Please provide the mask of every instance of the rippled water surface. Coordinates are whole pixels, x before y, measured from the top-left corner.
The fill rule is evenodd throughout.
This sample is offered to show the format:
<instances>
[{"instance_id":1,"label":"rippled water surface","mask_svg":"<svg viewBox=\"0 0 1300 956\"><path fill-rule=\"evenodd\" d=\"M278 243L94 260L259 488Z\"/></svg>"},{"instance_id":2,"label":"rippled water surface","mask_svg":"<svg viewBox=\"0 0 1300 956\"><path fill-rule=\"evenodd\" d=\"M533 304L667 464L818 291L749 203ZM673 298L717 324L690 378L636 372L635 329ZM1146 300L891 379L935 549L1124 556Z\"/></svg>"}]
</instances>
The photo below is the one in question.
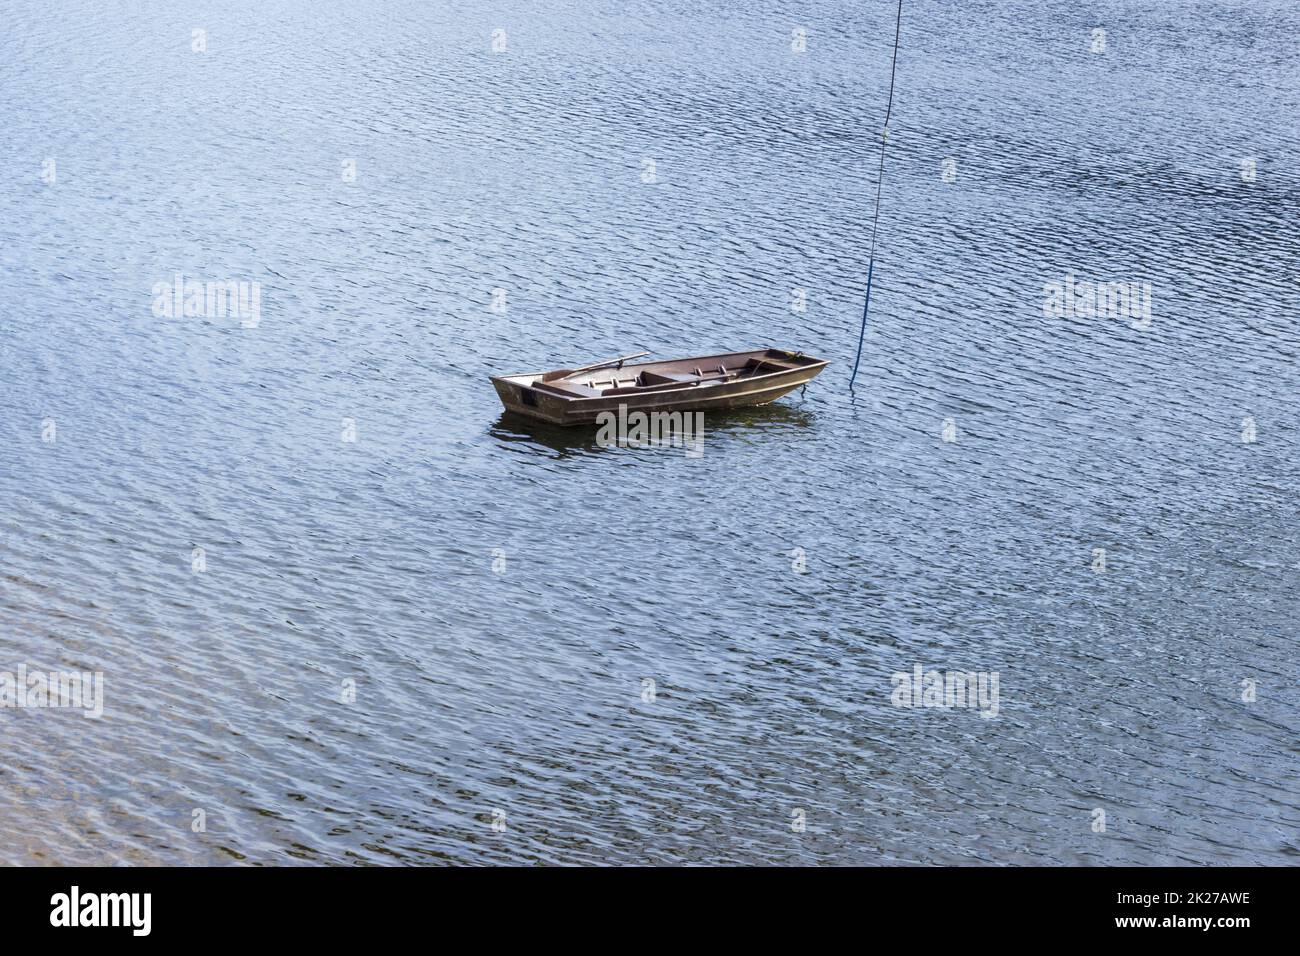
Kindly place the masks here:
<instances>
[{"instance_id":1,"label":"rippled water surface","mask_svg":"<svg viewBox=\"0 0 1300 956\"><path fill-rule=\"evenodd\" d=\"M10 3L0 35L0 435L0 668L103 671L103 719L64 710L0 709L0 863L590 862L1293 863L1300 852L1296 639L1300 560L1297 335L1300 331L1300 11L1293 2L915 2L905 7L871 322L856 391L849 392L893 25L891 3L188 3ZM800 348L834 363L800 398L710 420L702 458L665 448L599 449L591 432L534 429L504 416L486 378L646 348L668 357L767 345ZM261 282L261 321L154 315L151 288L175 275ZM926 669L998 672L999 714L893 707L891 674ZM1151 283L1152 321L1044 314L1044 285L1066 278ZM807 53L791 51L793 28L807 28Z\"/></svg>"}]
</instances>

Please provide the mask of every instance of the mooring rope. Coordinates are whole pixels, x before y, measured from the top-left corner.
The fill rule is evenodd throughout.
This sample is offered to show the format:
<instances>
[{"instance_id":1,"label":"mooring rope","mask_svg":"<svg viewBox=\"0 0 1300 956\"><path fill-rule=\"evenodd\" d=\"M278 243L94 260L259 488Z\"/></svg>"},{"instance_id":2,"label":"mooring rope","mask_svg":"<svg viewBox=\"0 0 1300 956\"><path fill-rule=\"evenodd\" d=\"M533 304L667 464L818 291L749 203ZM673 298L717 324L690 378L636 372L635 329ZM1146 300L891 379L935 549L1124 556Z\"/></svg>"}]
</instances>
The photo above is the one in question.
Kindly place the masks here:
<instances>
[{"instance_id":1,"label":"mooring rope","mask_svg":"<svg viewBox=\"0 0 1300 956\"><path fill-rule=\"evenodd\" d=\"M866 286L863 315L856 357L849 384L851 390L855 379L861 357L867 322L874 267L874 258L880 210L881 187L883 180L883 175L888 123L892 110L892 102L901 24L902 0L898 0L895 37L891 65L891 73L886 115L882 129L880 156L872 234L869 257L869 266Z\"/></svg>"}]
</instances>

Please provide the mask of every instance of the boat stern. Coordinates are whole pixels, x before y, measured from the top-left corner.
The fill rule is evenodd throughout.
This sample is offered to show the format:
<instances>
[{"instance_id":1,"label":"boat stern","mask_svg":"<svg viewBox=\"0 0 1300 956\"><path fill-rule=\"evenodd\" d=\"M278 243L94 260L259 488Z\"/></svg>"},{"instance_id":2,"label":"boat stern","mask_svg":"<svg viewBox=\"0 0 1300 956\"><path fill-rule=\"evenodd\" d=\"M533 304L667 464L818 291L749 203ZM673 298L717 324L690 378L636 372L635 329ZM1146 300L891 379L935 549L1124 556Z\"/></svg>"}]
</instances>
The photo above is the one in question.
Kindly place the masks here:
<instances>
[{"instance_id":1,"label":"boat stern","mask_svg":"<svg viewBox=\"0 0 1300 956\"><path fill-rule=\"evenodd\" d=\"M560 425L571 423L566 415L567 401L561 398L545 394L531 387L534 381L540 379L543 372L501 376L491 376L490 379L499 398L506 410L524 416Z\"/></svg>"}]
</instances>

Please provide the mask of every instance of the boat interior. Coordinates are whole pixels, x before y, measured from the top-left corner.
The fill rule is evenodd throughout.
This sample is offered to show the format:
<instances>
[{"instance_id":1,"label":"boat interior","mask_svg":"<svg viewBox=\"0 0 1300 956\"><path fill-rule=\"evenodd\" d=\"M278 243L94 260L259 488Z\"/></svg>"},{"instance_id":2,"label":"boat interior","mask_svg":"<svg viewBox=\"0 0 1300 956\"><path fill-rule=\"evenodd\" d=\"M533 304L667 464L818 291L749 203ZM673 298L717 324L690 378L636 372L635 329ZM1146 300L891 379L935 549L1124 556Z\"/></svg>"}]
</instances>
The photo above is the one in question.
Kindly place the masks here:
<instances>
[{"instance_id":1,"label":"boat interior","mask_svg":"<svg viewBox=\"0 0 1300 956\"><path fill-rule=\"evenodd\" d=\"M776 350L762 350L754 352L610 367L564 376L547 381L545 376L539 376L529 383L533 389L566 397L602 397L639 394L676 389L710 386L771 373L793 371L820 361L807 356Z\"/></svg>"}]
</instances>

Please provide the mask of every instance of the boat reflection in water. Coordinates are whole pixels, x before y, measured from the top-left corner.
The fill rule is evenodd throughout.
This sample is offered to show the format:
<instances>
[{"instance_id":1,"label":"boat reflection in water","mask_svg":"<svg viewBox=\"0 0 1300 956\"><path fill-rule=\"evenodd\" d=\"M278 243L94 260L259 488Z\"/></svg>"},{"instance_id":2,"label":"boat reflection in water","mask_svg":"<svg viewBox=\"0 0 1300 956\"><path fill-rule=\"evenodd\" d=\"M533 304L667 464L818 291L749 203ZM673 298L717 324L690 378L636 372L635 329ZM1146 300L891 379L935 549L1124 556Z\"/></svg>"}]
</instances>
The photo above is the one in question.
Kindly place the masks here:
<instances>
[{"instance_id":1,"label":"boat reflection in water","mask_svg":"<svg viewBox=\"0 0 1300 956\"><path fill-rule=\"evenodd\" d=\"M506 410L497 419L489 429L489 434L501 443L549 449L562 458L605 452L614 449L598 440L601 430L595 425L580 427L554 425ZM710 442L719 438L739 438L748 441L759 436L780 440L794 435L814 425L817 419L815 414L799 407L786 404L769 404L721 411L704 415L705 434ZM656 445L641 444L634 447L656 451Z\"/></svg>"}]
</instances>

